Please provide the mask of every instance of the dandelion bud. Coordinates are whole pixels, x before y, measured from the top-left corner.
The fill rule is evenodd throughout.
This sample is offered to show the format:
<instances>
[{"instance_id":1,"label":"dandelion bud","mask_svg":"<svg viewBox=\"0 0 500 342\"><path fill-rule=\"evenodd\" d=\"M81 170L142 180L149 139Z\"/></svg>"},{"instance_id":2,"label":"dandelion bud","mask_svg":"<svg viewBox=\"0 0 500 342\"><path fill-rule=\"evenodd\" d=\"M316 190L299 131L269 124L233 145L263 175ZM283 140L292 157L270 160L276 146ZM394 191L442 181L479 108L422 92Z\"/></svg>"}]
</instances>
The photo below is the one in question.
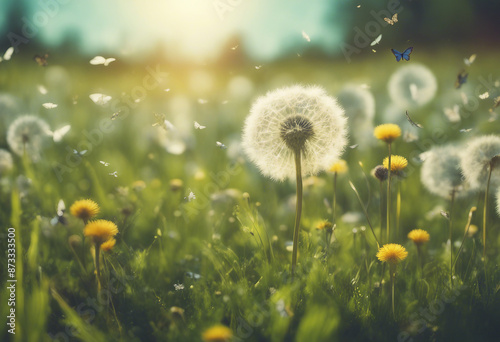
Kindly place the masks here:
<instances>
[{"instance_id":1,"label":"dandelion bud","mask_svg":"<svg viewBox=\"0 0 500 342\"><path fill-rule=\"evenodd\" d=\"M381 165L378 166L374 168L376 169L373 170L373 174L375 178L382 182L388 179L388 169Z\"/></svg>"}]
</instances>

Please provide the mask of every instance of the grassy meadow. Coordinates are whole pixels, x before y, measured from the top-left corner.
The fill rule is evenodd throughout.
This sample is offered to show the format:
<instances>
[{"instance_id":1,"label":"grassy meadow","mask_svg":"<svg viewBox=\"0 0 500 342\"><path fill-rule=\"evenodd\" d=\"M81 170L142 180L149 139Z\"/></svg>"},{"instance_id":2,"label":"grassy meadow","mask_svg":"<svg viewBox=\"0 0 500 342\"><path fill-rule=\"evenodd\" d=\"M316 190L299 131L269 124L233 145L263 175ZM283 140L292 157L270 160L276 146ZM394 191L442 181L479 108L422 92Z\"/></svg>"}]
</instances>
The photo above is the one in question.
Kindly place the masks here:
<instances>
[{"instance_id":1,"label":"grassy meadow","mask_svg":"<svg viewBox=\"0 0 500 342\"><path fill-rule=\"evenodd\" d=\"M489 189L486 262L482 260L484 191L476 191L455 201L451 214L449 201L430 193L422 184L420 155L436 145L465 143L472 138L500 132L500 123L489 110L500 91L497 50L472 51L458 46L454 49L414 50L410 60L397 63L389 50L380 49L349 64L342 60L314 60L301 55L275 64L254 65L246 62L211 65L172 65L154 58L141 64L118 60L107 66L91 66L86 58L49 55L47 67L40 66L22 53L0 64L0 148L12 152L13 166L0 172L0 247L7 251L9 226L16 228L16 335L4 323L0 329L2 341L227 341L227 331L219 327L220 337L203 335L210 328L221 324L231 330L232 341L496 341L500 317L499 218L496 208L496 189ZM336 175L336 211L332 211L334 174L328 171L305 179L297 271L292 278L291 266L295 205L295 181L276 182L261 175L245 155L241 142L242 127L254 100L270 90L295 83L320 85L333 97L347 84L366 84L376 102L372 128L349 126L350 139L342 158L347 161L348 172ZM388 80L400 67L423 63L435 76L438 88L431 102L407 112L423 129L410 125L403 108L394 116L387 115L389 103ZM391 241L385 239L386 186L369 173L388 155L386 144L373 137L373 126L393 122L416 137L403 136L392 142L392 152L409 160L404 176L393 180ZM114 222L119 230L114 248L100 253L101 287L99 291L91 240L83 235L84 222L70 213L71 204L80 199L91 199L101 207L97 218ZM71 129L57 142L46 136L38 158L13 152L7 141L9 125L19 116L30 113L46 121L52 131L71 124ZM378 247L369 224L381 243L393 242L404 246L409 254L397 267L394 285L394 314L391 307L392 290L388 265L376 259ZM1 265L0 316L9 316L7 255ZM417 227L430 233L430 241L418 248L406 235ZM460 122L449 122L442 108L460 105ZM467 81L458 91L453 84L462 68L469 73ZM109 102L100 105L88 98L91 93L111 96ZM320 223L336 221L333 237ZM476 52L477 60L467 68L462 60ZM61 199L67 208L58 222L57 207ZM450 285L450 247L453 254L453 279ZM361 143L354 138L357 129L367 138ZM477 227L477 233L464 232L467 225ZM450 218L452 222L452 240L448 243ZM57 103L57 108L44 108L45 103ZM487 90L491 98L478 99ZM469 106L464 104L461 92L468 98ZM207 128L195 129L194 121Z\"/></svg>"}]
</instances>

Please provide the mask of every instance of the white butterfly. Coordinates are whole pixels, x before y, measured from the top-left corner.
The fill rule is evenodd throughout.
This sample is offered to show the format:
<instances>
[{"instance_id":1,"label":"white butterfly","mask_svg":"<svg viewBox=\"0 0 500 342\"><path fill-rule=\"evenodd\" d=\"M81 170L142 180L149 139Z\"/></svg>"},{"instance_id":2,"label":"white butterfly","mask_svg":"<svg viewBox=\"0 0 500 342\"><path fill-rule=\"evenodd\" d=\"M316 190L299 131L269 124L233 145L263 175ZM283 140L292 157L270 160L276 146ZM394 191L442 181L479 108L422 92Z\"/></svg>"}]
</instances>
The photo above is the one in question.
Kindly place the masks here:
<instances>
[{"instance_id":1,"label":"white butterfly","mask_svg":"<svg viewBox=\"0 0 500 342\"><path fill-rule=\"evenodd\" d=\"M117 60L114 58L106 58L102 56L97 56L90 60L90 64L93 65L102 65L107 66L112 62Z\"/></svg>"},{"instance_id":2,"label":"white butterfly","mask_svg":"<svg viewBox=\"0 0 500 342\"><path fill-rule=\"evenodd\" d=\"M37 88L39 92L43 95L46 95L48 92L46 88L42 85L37 85Z\"/></svg>"},{"instance_id":3,"label":"white butterfly","mask_svg":"<svg viewBox=\"0 0 500 342\"><path fill-rule=\"evenodd\" d=\"M56 211L57 216L53 217L50 222L54 226L58 223L66 224L67 223L66 220L63 215L66 209L64 201L62 200L63 199L59 200L57 207L57 213Z\"/></svg>"},{"instance_id":4,"label":"white butterfly","mask_svg":"<svg viewBox=\"0 0 500 342\"><path fill-rule=\"evenodd\" d=\"M479 95L479 98L483 100L489 97L490 96L489 92L485 92L485 93Z\"/></svg>"},{"instance_id":5,"label":"white butterfly","mask_svg":"<svg viewBox=\"0 0 500 342\"><path fill-rule=\"evenodd\" d=\"M302 31L302 36L306 41L310 42L311 40L308 34L304 31Z\"/></svg>"},{"instance_id":6,"label":"white butterfly","mask_svg":"<svg viewBox=\"0 0 500 342\"><path fill-rule=\"evenodd\" d=\"M116 179L118 177L117 172L118 171L113 171L115 172L109 173L110 176L114 176Z\"/></svg>"},{"instance_id":7,"label":"white butterfly","mask_svg":"<svg viewBox=\"0 0 500 342\"><path fill-rule=\"evenodd\" d=\"M4 57L0 56L0 62L4 61L3 60L7 61L11 59L12 56L14 51L14 47L11 47L7 49L3 56Z\"/></svg>"},{"instance_id":8,"label":"white butterfly","mask_svg":"<svg viewBox=\"0 0 500 342\"><path fill-rule=\"evenodd\" d=\"M459 109L459 105L454 105L453 108L444 108L444 113L448 119L449 121L454 123L456 122L460 122L461 120Z\"/></svg>"},{"instance_id":9,"label":"white butterfly","mask_svg":"<svg viewBox=\"0 0 500 342\"><path fill-rule=\"evenodd\" d=\"M95 104L103 106L107 104L112 98L112 97L107 95L98 93L93 93L95 94L90 94L89 97Z\"/></svg>"},{"instance_id":10,"label":"white butterfly","mask_svg":"<svg viewBox=\"0 0 500 342\"><path fill-rule=\"evenodd\" d=\"M48 134L48 135L52 136L54 142L60 142L65 135L70 131L71 127L71 125L66 125L62 127L52 132L53 131L49 131Z\"/></svg>"},{"instance_id":11,"label":"white butterfly","mask_svg":"<svg viewBox=\"0 0 500 342\"><path fill-rule=\"evenodd\" d=\"M110 164L104 161L100 161L100 163L107 167L107 166L111 165Z\"/></svg>"},{"instance_id":12,"label":"white butterfly","mask_svg":"<svg viewBox=\"0 0 500 342\"><path fill-rule=\"evenodd\" d=\"M58 105L53 103L48 102L50 103L43 103L42 106L47 109L53 109L58 107Z\"/></svg>"},{"instance_id":13,"label":"white butterfly","mask_svg":"<svg viewBox=\"0 0 500 342\"><path fill-rule=\"evenodd\" d=\"M476 58L476 54L472 54L468 59L466 58L464 58L464 61L465 65L469 66L474 62Z\"/></svg>"},{"instance_id":14,"label":"white butterfly","mask_svg":"<svg viewBox=\"0 0 500 342\"><path fill-rule=\"evenodd\" d=\"M373 46L380 43L382 36L382 34L381 34L371 42L370 46Z\"/></svg>"},{"instance_id":15,"label":"white butterfly","mask_svg":"<svg viewBox=\"0 0 500 342\"><path fill-rule=\"evenodd\" d=\"M203 126L198 123L199 122L194 121L194 125L195 129L199 129L201 130L206 128L206 126Z\"/></svg>"},{"instance_id":16,"label":"white butterfly","mask_svg":"<svg viewBox=\"0 0 500 342\"><path fill-rule=\"evenodd\" d=\"M227 149L227 147L222 143L218 141L216 142L216 146L222 149Z\"/></svg>"}]
</instances>

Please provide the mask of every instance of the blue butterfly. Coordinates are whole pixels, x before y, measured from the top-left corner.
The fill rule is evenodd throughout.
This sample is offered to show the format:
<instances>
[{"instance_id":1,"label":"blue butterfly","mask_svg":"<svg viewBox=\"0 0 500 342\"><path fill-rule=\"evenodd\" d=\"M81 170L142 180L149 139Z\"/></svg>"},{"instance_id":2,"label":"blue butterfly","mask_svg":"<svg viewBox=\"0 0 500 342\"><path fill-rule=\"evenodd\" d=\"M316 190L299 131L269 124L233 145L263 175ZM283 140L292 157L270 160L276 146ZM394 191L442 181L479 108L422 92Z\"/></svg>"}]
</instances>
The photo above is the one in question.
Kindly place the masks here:
<instances>
[{"instance_id":1,"label":"blue butterfly","mask_svg":"<svg viewBox=\"0 0 500 342\"><path fill-rule=\"evenodd\" d=\"M409 47L402 53L394 49L391 49L392 53L395 55L397 63L398 62L402 59L402 58L407 61L411 60L410 59L410 55L413 49L413 47Z\"/></svg>"}]
</instances>

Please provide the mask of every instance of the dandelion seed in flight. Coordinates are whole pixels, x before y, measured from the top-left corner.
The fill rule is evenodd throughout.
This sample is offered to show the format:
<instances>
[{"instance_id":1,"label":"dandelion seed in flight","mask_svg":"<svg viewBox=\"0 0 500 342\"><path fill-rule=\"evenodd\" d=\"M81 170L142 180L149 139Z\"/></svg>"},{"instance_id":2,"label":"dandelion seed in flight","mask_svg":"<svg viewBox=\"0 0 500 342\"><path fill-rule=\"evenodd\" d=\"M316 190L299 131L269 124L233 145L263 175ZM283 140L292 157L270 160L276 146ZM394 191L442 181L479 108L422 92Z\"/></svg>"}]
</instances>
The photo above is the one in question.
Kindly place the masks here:
<instances>
[{"instance_id":1,"label":"dandelion seed in flight","mask_svg":"<svg viewBox=\"0 0 500 342\"><path fill-rule=\"evenodd\" d=\"M206 126L203 126L198 123L199 122L194 121L194 128L197 129L202 130L206 128Z\"/></svg>"},{"instance_id":2,"label":"dandelion seed in flight","mask_svg":"<svg viewBox=\"0 0 500 342\"><path fill-rule=\"evenodd\" d=\"M190 192L187 197L184 197L184 199L188 201L189 202L190 202L195 199L196 199L196 194L195 196L194 192L190 191Z\"/></svg>"},{"instance_id":3,"label":"dandelion seed in flight","mask_svg":"<svg viewBox=\"0 0 500 342\"><path fill-rule=\"evenodd\" d=\"M42 106L47 109L53 109L58 107L58 105L53 103L48 102L50 103L43 103Z\"/></svg>"},{"instance_id":4,"label":"dandelion seed in flight","mask_svg":"<svg viewBox=\"0 0 500 342\"><path fill-rule=\"evenodd\" d=\"M75 149L73 149L73 153L80 156L84 156L88 151L89 150L85 150L79 151Z\"/></svg>"},{"instance_id":5,"label":"dandelion seed in flight","mask_svg":"<svg viewBox=\"0 0 500 342\"><path fill-rule=\"evenodd\" d=\"M170 88L168 88L164 89L165 92L169 92L170 90Z\"/></svg>"},{"instance_id":6,"label":"dandelion seed in flight","mask_svg":"<svg viewBox=\"0 0 500 342\"><path fill-rule=\"evenodd\" d=\"M471 129L473 128L468 128L470 129L460 129L460 132L463 133L467 133L473 130Z\"/></svg>"},{"instance_id":7,"label":"dandelion seed in flight","mask_svg":"<svg viewBox=\"0 0 500 342\"><path fill-rule=\"evenodd\" d=\"M358 147L359 145L360 144L355 144L350 146L349 147L349 148L354 149Z\"/></svg>"},{"instance_id":8,"label":"dandelion seed in flight","mask_svg":"<svg viewBox=\"0 0 500 342\"><path fill-rule=\"evenodd\" d=\"M90 64L93 65L102 65L107 66L112 62L116 61L116 59L114 58L106 58L102 56L97 56L90 60Z\"/></svg>"},{"instance_id":9,"label":"dandelion seed in flight","mask_svg":"<svg viewBox=\"0 0 500 342\"><path fill-rule=\"evenodd\" d=\"M483 100L489 98L490 95L488 91L484 93L479 95L479 98Z\"/></svg>"},{"instance_id":10,"label":"dandelion seed in flight","mask_svg":"<svg viewBox=\"0 0 500 342\"><path fill-rule=\"evenodd\" d=\"M95 94L90 94L89 97L95 104L102 106L106 105L112 98L113 97L104 94L98 93L93 93Z\"/></svg>"},{"instance_id":11,"label":"dandelion seed in flight","mask_svg":"<svg viewBox=\"0 0 500 342\"><path fill-rule=\"evenodd\" d=\"M233 51L237 49L239 45L234 45L236 46L231 47L231 51L232 49Z\"/></svg>"},{"instance_id":12,"label":"dandelion seed in flight","mask_svg":"<svg viewBox=\"0 0 500 342\"><path fill-rule=\"evenodd\" d=\"M50 131L47 133L51 136L52 136L54 142L60 142L65 135L70 131L71 127L71 125L66 125L62 127L54 131L55 132Z\"/></svg>"},{"instance_id":13,"label":"dandelion seed in flight","mask_svg":"<svg viewBox=\"0 0 500 342\"><path fill-rule=\"evenodd\" d=\"M355 7L360 8L361 8L361 5L358 5Z\"/></svg>"},{"instance_id":14,"label":"dandelion seed in flight","mask_svg":"<svg viewBox=\"0 0 500 342\"><path fill-rule=\"evenodd\" d=\"M104 161L100 161L100 163L106 167L110 165L110 164Z\"/></svg>"},{"instance_id":15,"label":"dandelion seed in flight","mask_svg":"<svg viewBox=\"0 0 500 342\"><path fill-rule=\"evenodd\" d=\"M469 67L475 60L476 58L476 54L472 54L469 58L464 58L464 64Z\"/></svg>"},{"instance_id":16,"label":"dandelion seed in flight","mask_svg":"<svg viewBox=\"0 0 500 342\"><path fill-rule=\"evenodd\" d=\"M256 71L257 70L260 70L262 67L262 65L257 65L259 66L255 66Z\"/></svg>"},{"instance_id":17,"label":"dandelion seed in flight","mask_svg":"<svg viewBox=\"0 0 500 342\"><path fill-rule=\"evenodd\" d=\"M216 142L216 146L222 149L227 149L227 147L222 143L218 141Z\"/></svg>"},{"instance_id":18,"label":"dandelion seed in flight","mask_svg":"<svg viewBox=\"0 0 500 342\"><path fill-rule=\"evenodd\" d=\"M302 37L308 42L312 41L311 40L308 34L304 31L302 31Z\"/></svg>"},{"instance_id":19,"label":"dandelion seed in flight","mask_svg":"<svg viewBox=\"0 0 500 342\"><path fill-rule=\"evenodd\" d=\"M396 13L391 17L393 18L384 18L384 22L385 20L388 24L393 25L398 22L398 14Z\"/></svg>"},{"instance_id":20,"label":"dandelion seed in flight","mask_svg":"<svg viewBox=\"0 0 500 342\"><path fill-rule=\"evenodd\" d=\"M208 103L208 100L200 98L197 100L199 104L204 104Z\"/></svg>"},{"instance_id":21,"label":"dandelion seed in flight","mask_svg":"<svg viewBox=\"0 0 500 342\"><path fill-rule=\"evenodd\" d=\"M371 43L370 46L373 46L380 43L382 36L382 34L381 34L375 38Z\"/></svg>"},{"instance_id":22,"label":"dandelion seed in flight","mask_svg":"<svg viewBox=\"0 0 500 342\"><path fill-rule=\"evenodd\" d=\"M454 105L454 107L452 108L444 108L444 113L450 122L454 122L453 123L462 121L461 120L461 119L459 111L459 105Z\"/></svg>"},{"instance_id":23,"label":"dandelion seed in flight","mask_svg":"<svg viewBox=\"0 0 500 342\"><path fill-rule=\"evenodd\" d=\"M410 123L412 125L415 127L419 128L423 128L424 127L420 124L413 121L410 117L408 111L406 111L406 117L407 119Z\"/></svg>"},{"instance_id":24,"label":"dandelion seed in flight","mask_svg":"<svg viewBox=\"0 0 500 342\"><path fill-rule=\"evenodd\" d=\"M43 85L37 85L37 90L41 93L39 94L45 95L49 92L48 91Z\"/></svg>"},{"instance_id":25,"label":"dandelion seed in flight","mask_svg":"<svg viewBox=\"0 0 500 342\"><path fill-rule=\"evenodd\" d=\"M10 60L12 56L14 51L14 47L9 47L3 55L4 56L0 56L0 62L4 61L8 61Z\"/></svg>"},{"instance_id":26,"label":"dandelion seed in flight","mask_svg":"<svg viewBox=\"0 0 500 342\"><path fill-rule=\"evenodd\" d=\"M114 176L116 179L118 177L117 172L118 171L113 171L115 172L109 173L110 176Z\"/></svg>"}]
</instances>

